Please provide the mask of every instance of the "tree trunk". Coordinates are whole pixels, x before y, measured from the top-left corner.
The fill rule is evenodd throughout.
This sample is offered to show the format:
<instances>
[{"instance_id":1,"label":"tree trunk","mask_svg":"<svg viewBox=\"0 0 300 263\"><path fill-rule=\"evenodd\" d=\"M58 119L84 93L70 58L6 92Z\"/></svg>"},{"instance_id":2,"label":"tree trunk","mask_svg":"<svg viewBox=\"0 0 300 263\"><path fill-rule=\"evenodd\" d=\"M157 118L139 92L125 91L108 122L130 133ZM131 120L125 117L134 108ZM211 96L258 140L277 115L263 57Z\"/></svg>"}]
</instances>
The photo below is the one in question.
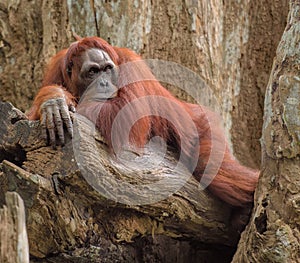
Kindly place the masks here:
<instances>
[{"instance_id":1,"label":"tree trunk","mask_svg":"<svg viewBox=\"0 0 300 263\"><path fill-rule=\"evenodd\" d=\"M284 28L288 11L288 0L249 0L237 2L233 0L225 1L211 1L173 0L167 1L151 0L93 1L88 0L64 1L53 0L47 1L33 0L29 1L1 0L0 8L0 99L11 102L23 111L28 109L40 85L44 66L51 56L74 41L72 34L74 32L82 36L98 35L116 45L130 48L141 54L146 58L175 62L190 69L202 78L210 87L209 91L196 87L186 87L182 89L167 85L178 97L191 101L197 101L218 110L223 117L226 133L236 157L246 165L258 168L260 163L260 144L263 110L264 93L276 48ZM190 88L198 89L199 93L188 97Z\"/></svg>"},{"instance_id":2,"label":"tree trunk","mask_svg":"<svg viewBox=\"0 0 300 263\"><path fill-rule=\"evenodd\" d=\"M300 238L299 227L300 212L299 205L300 191L299 166L300 140L299 136L300 128L300 105L299 98L300 84L299 71L300 51L299 47L300 25L300 0L290 2L290 10L287 26L278 47L266 94L263 136L262 138L263 156L262 172L260 182L256 194L256 202L251 221L241 238L239 248L232 262L300 262L300 247L299 242Z\"/></svg>"}]
</instances>

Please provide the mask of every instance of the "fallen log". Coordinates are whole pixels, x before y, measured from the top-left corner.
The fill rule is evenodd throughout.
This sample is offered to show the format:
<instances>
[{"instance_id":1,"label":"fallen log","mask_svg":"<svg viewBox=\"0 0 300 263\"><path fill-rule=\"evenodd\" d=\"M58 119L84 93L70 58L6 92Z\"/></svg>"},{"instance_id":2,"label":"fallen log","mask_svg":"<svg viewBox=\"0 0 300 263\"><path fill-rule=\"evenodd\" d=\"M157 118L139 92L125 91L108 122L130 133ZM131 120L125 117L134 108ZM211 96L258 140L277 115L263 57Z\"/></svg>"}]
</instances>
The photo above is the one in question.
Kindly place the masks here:
<instances>
[{"instance_id":1,"label":"fallen log","mask_svg":"<svg viewBox=\"0 0 300 263\"><path fill-rule=\"evenodd\" d=\"M105 143L89 121L80 115L74 115L74 139L69 138L64 146L53 149L40 139L40 131L39 122L27 120L25 115L8 103L0 102L0 159L1 163L0 186L2 190L0 194L0 204L4 203L4 192L15 191L21 196L25 203L30 252L33 262L48 262L48 258L70 262L103 262L100 258L106 258L105 262L122 257L124 261L149 262L155 258L166 262L187 261L192 255L195 260L205 257L209 262L230 262L240 234L230 225L231 208L217 199L208 192L199 188L199 184L184 167L178 163L171 150L166 154L155 144L149 145L142 154L129 148L124 150L119 156L109 154ZM164 251L174 251L164 260Z\"/></svg>"}]
</instances>

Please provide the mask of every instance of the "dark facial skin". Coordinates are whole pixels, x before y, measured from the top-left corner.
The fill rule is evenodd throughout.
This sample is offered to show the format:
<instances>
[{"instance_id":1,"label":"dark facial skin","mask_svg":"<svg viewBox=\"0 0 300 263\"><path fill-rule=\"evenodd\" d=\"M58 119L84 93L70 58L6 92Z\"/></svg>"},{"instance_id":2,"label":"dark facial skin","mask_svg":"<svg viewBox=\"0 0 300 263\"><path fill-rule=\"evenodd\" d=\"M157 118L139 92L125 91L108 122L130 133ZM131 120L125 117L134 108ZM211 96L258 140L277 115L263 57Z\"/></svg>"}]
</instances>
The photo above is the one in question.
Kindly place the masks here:
<instances>
[{"instance_id":1,"label":"dark facial skin","mask_svg":"<svg viewBox=\"0 0 300 263\"><path fill-rule=\"evenodd\" d=\"M76 85L79 91L79 95L81 99L88 100L99 101L109 99L114 97L117 95L118 77L118 71L116 66L110 58L107 53L99 49L90 49L83 53L81 57L82 62L81 67L79 70L78 79Z\"/></svg>"}]
</instances>

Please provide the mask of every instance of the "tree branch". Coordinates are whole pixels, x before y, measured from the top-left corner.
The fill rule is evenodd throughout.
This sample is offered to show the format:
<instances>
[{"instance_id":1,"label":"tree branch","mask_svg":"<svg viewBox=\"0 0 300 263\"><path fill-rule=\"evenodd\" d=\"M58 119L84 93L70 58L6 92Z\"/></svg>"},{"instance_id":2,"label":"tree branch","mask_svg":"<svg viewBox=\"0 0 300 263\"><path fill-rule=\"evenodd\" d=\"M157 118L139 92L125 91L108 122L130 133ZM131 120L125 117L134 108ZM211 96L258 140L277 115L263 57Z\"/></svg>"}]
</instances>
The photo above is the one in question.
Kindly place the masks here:
<instances>
[{"instance_id":1,"label":"tree branch","mask_svg":"<svg viewBox=\"0 0 300 263\"><path fill-rule=\"evenodd\" d=\"M235 246L240 235L230 227L231 208L213 197L209 192L200 190L197 182L182 165L178 164L172 151L162 158L155 145L149 145L142 154L133 149L125 149L118 159L108 153L106 146L97 132L85 118L78 116L74 118L74 138L67 141L66 145L55 150L47 146L45 142L40 140L39 122L28 121L24 115L10 104L0 102L0 155L2 174L0 174L0 187L4 190L0 195L0 203L4 203L4 192L15 191L23 198L26 209L30 252L34 257L41 258L51 254L74 250L92 245L96 246L105 241L126 247L133 241L145 236L175 238L179 240L193 240L211 246Z\"/></svg>"}]
</instances>

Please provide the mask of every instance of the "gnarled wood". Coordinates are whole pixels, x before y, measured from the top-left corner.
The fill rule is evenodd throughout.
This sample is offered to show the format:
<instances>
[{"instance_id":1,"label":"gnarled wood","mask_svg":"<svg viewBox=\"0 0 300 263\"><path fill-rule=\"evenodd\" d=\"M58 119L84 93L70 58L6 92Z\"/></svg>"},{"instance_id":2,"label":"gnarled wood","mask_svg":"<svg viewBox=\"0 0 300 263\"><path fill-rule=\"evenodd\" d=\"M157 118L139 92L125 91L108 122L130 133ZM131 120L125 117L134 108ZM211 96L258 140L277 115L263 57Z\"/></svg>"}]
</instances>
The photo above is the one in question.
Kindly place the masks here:
<instances>
[{"instance_id":1,"label":"gnarled wood","mask_svg":"<svg viewBox=\"0 0 300 263\"><path fill-rule=\"evenodd\" d=\"M155 148L148 147L142 155L128 149L121 155L126 166L113 158L108 152L98 133L92 129L91 123L81 116L74 116L75 134L73 140L69 139L66 145L55 150L49 147L39 139L40 130L38 122L31 122L25 119L24 115L9 103L0 103L0 125L1 129L0 142L1 169L0 184L4 191L17 191L24 200L26 209L30 252L35 259L47 257L51 254L58 254L58 259L66 258L64 252L70 253L73 261L77 257L85 259L84 253L94 254L101 253L107 257L122 256L131 261L139 250L144 261L150 247L140 247L143 242L156 242L167 250L177 246L187 246L182 256L186 261L193 253L196 258L206 255L213 263L216 257L214 250L218 247L220 256L229 260L239 235L230 225L231 208L217 200L206 191L201 191L197 182L183 166L173 167L178 164L170 151L161 161L161 165L148 170L145 162L150 161L155 164L155 158L160 158ZM174 186L180 189L165 199L160 193L172 192ZM117 247L117 251L113 252L104 250L109 246ZM152 251L153 255L147 255L151 259L157 252ZM126 188L120 185L127 181ZM102 262L96 257L93 262ZM164 183L169 177L168 184ZM182 179L188 178L187 183ZM96 252L90 252L96 248Z\"/></svg>"}]
</instances>

